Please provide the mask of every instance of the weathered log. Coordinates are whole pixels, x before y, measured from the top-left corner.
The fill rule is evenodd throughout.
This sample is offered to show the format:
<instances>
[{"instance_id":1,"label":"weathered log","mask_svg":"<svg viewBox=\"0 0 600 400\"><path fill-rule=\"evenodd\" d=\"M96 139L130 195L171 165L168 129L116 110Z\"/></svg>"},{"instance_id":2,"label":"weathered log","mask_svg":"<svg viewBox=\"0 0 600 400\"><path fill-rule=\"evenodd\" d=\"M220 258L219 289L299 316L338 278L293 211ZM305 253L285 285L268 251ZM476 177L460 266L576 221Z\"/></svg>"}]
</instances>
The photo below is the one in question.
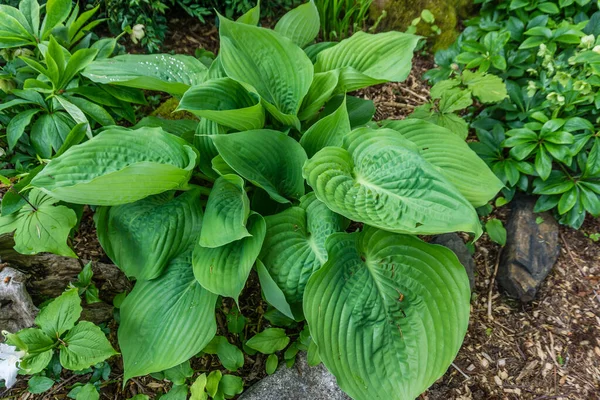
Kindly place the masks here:
<instances>
[{"instance_id":1,"label":"weathered log","mask_svg":"<svg viewBox=\"0 0 600 400\"><path fill-rule=\"evenodd\" d=\"M9 267L0 267L0 306L0 330L6 330L10 332L14 332L33 325L38 310L34 305L25 287L26 278L24 273Z\"/></svg>"},{"instance_id":2,"label":"weathered log","mask_svg":"<svg viewBox=\"0 0 600 400\"><path fill-rule=\"evenodd\" d=\"M47 300L59 296L71 282L75 282L82 269L80 260L73 258L59 256L45 253L34 255L24 255L17 252L13 249L14 243L10 235L1 235L0 240L0 273L3 266L13 274L17 273L17 280L20 284L20 301L8 293L0 280L0 314L11 316L4 318L0 318L0 328L14 331L27 325L31 326L37 312L33 304L39 304ZM108 321L112 316L112 300L118 294L131 289L132 284L126 277L115 265L96 262L92 262L93 282L99 290L100 299L106 302L89 305L83 305L82 319L97 323ZM28 295L34 301L30 306L27 302ZM20 310L31 310L22 314ZM89 261L81 260L84 265Z\"/></svg>"}]
</instances>

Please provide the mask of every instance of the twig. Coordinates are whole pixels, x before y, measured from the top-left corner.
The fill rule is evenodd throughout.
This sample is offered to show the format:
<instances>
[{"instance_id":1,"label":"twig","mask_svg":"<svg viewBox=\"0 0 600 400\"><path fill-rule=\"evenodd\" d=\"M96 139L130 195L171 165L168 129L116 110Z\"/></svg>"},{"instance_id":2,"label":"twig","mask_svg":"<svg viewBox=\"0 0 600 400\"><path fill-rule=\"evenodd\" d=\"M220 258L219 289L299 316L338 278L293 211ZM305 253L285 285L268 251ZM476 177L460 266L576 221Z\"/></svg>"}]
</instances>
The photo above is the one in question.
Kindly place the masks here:
<instances>
[{"instance_id":1,"label":"twig","mask_svg":"<svg viewBox=\"0 0 600 400\"><path fill-rule=\"evenodd\" d=\"M395 102L393 101L388 101L386 102L382 102L381 105L390 107L399 108L406 108L413 109L416 107L415 106L408 104Z\"/></svg>"},{"instance_id":2,"label":"twig","mask_svg":"<svg viewBox=\"0 0 600 400\"><path fill-rule=\"evenodd\" d=\"M471 378L465 373L453 362L451 365L461 374L468 380Z\"/></svg>"},{"instance_id":3,"label":"twig","mask_svg":"<svg viewBox=\"0 0 600 400\"><path fill-rule=\"evenodd\" d=\"M406 87L400 86L400 90L403 90L424 101L424 102L428 102L428 99L424 96L417 93Z\"/></svg>"},{"instance_id":4,"label":"twig","mask_svg":"<svg viewBox=\"0 0 600 400\"><path fill-rule=\"evenodd\" d=\"M493 320L492 311L492 305L493 289L498 269L502 251L501 249L498 253L495 264L493 273L490 281L488 295L488 306L487 315L489 320Z\"/></svg>"},{"instance_id":5,"label":"twig","mask_svg":"<svg viewBox=\"0 0 600 400\"><path fill-rule=\"evenodd\" d=\"M76 378L81 377L78 375L72 375L72 376L65 380L55 387L54 387L52 391L47 394L44 398L50 398L50 396L57 392L68 383Z\"/></svg>"},{"instance_id":6,"label":"twig","mask_svg":"<svg viewBox=\"0 0 600 400\"><path fill-rule=\"evenodd\" d=\"M567 242L564 237L561 231L561 233L559 233L561 240L571 260L576 267L579 271L584 280L587 281L586 278L587 278L585 273L579 264L574 257ZM592 287L592 290L595 296L596 300L600 303L600 296L596 290Z\"/></svg>"}]
</instances>

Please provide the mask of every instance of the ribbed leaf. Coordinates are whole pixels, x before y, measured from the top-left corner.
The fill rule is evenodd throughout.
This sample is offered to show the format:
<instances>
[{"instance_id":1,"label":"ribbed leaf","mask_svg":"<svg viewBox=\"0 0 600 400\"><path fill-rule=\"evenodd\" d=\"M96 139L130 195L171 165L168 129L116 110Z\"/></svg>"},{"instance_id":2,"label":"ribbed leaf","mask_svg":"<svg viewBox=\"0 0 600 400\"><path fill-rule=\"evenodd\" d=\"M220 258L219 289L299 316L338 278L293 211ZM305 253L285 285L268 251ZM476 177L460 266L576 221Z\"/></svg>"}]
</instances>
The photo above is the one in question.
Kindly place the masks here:
<instances>
[{"instance_id":1,"label":"ribbed leaf","mask_svg":"<svg viewBox=\"0 0 600 400\"><path fill-rule=\"evenodd\" d=\"M332 210L350 219L393 232L419 234L435 234L456 231L474 232L478 238L481 233L481 227L477 214L472 206L455 187L418 153L416 146L393 130L387 129L374 130L367 128L359 128L344 137L344 148L326 147L313 156L304 166L304 175L318 198Z\"/></svg>"},{"instance_id":2,"label":"ribbed leaf","mask_svg":"<svg viewBox=\"0 0 600 400\"><path fill-rule=\"evenodd\" d=\"M288 38L297 45L302 48L313 41L318 35L320 28L319 12L313 0L311 0L307 3L303 4L288 12L279 20L274 29L275 31Z\"/></svg>"},{"instance_id":3,"label":"ribbed leaf","mask_svg":"<svg viewBox=\"0 0 600 400\"><path fill-rule=\"evenodd\" d=\"M96 83L112 84L149 90L163 91L175 95L181 95L192 86L202 83L207 75L207 67L194 57L183 55L155 54L151 55L122 55L111 58L96 60L87 67L82 74Z\"/></svg>"},{"instance_id":4,"label":"ribbed leaf","mask_svg":"<svg viewBox=\"0 0 600 400\"><path fill-rule=\"evenodd\" d=\"M446 129L425 121L413 120L408 119L400 121L385 121L383 126L397 131L405 138L414 143L417 147L421 156L431 164L455 186L468 201L475 207L483 206L501 190L504 185L477 154L471 150L467 143L459 137Z\"/></svg>"},{"instance_id":5,"label":"ribbed leaf","mask_svg":"<svg viewBox=\"0 0 600 400\"><path fill-rule=\"evenodd\" d=\"M394 234L368 227L364 232L352 234L340 233L332 235L327 242L329 259L325 265L311 277L305 291L304 302L304 313L309 324L311 336L317 345L322 361L335 376L340 387L354 399L413 400L444 374L459 350L468 326L470 292L468 278L463 267L451 251L441 246L427 244L412 236Z\"/></svg>"},{"instance_id":6,"label":"ribbed leaf","mask_svg":"<svg viewBox=\"0 0 600 400\"><path fill-rule=\"evenodd\" d=\"M299 122L296 116L303 98L307 93L313 78L313 65L303 51L288 39L271 30L231 21L221 16L220 21L220 35L221 43L220 60L228 76L236 80L250 85L254 87L265 103L265 108L284 124L299 126Z\"/></svg>"},{"instance_id":7,"label":"ribbed leaf","mask_svg":"<svg viewBox=\"0 0 600 400\"><path fill-rule=\"evenodd\" d=\"M307 94L304 99L298 116L301 121L307 120L316 116L316 115L323 106L331 97L338 83L339 75L339 71L336 70L315 74L311 85Z\"/></svg>"},{"instance_id":8,"label":"ribbed leaf","mask_svg":"<svg viewBox=\"0 0 600 400\"><path fill-rule=\"evenodd\" d=\"M199 168L204 174L215 179L219 176L212 168L211 160L219 154L211 138L214 135L225 134L227 129L213 121L203 118L200 121L197 127L193 142L200 155Z\"/></svg>"},{"instance_id":9,"label":"ribbed leaf","mask_svg":"<svg viewBox=\"0 0 600 400\"><path fill-rule=\"evenodd\" d=\"M239 131L263 128L265 120L265 112L257 95L249 92L238 82L230 78L213 79L193 87L186 91L180 102L178 109L190 111L194 114Z\"/></svg>"},{"instance_id":10,"label":"ribbed leaf","mask_svg":"<svg viewBox=\"0 0 600 400\"><path fill-rule=\"evenodd\" d=\"M185 187L196 163L197 153L186 141L173 135L165 133L161 128L145 128L129 130L117 128L106 130L87 142L72 147L59 157L54 159L32 180L31 185L37 187L59 200L79 204L106 205L118 205L133 202L148 196L170 190Z\"/></svg>"},{"instance_id":11,"label":"ribbed leaf","mask_svg":"<svg viewBox=\"0 0 600 400\"><path fill-rule=\"evenodd\" d=\"M389 81L402 81L406 79L410 71L413 52L420 38L414 35L392 31L378 34L369 34L362 32L357 32L351 37L342 41L338 44L323 51L318 54L315 66L315 73L323 72L340 69L340 76L337 92L347 92Z\"/></svg>"},{"instance_id":12,"label":"ribbed leaf","mask_svg":"<svg viewBox=\"0 0 600 400\"><path fill-rule=\"evenodd\" d=\"M317 152L323 148L329 146L341 146L343 142L343 137L352 130L351 128L347 110L345 96L343 100L336 111L313 124L302 136L300 142L309 157L311 157Z\"/></svg>"},{"instance_id":13,"label":"ribbed leaf","mask_svg":"<svg viewBox=\"0 0 600 400\"><path fill-rule=\"evenodd\" d=\"M217 296L202 288L194 278L189 251L184 255L180 256L170 264L165 274L159 278L151 281L138 281L133 290L125 299L120 310L121 321L118 332L119 343L123 357L125 382L131 378L165 370L180 364L198 353L209 343L216 333L216 325L214 310Z\"/></svg>"},{"instance_id":14,"label":"ribbed leaf","mask_svg":"<svg viewBox=\"0 0 600 400\"><path fill-rule=\"evenodd\" d=\"M217 248L209 248L196 245L193 252L193 270L196 278L204 288L216 294L234 298L236 302L245 284L251 269L260 251L265 236L266 226L264 219L259 214L253 213L248 219L247 229L251 236L239 240Z\"/></svg>"},{"instance_id":15,"label":"ribbed leaf","mask_svg":"<svg viewBox=\"0 0 600 400\"><path fill-rule=\"evenodd\" d=\"M172 191L153 196L125 205L99 208L95 215L98 238L107 255L128 276L140 280L148 280L156 278L161 275L168 264L181 253L195 244L200 233L202 221L202 210L199 199L200 195L199 189L193 189L176 197Z\"/></svg>"},{"instance_id":16,"label":"ribbed leaf","mask_svg":"<svg viewBox=\"0 0 600 400\"><path fill-rule=\"evenodd\" d=\"M215 182L209 197L203 222L199 243L201 246L211 248L219 247L246 237L250 236L246 228L246 224L250 211L249 200L244 188L244 180L237 175L225 175L218 178Z\"/></svg>"},{"instance_id":17,"label":"ribbed leaf","mask_svg":"<svg viewBox=\"0 0 600 400\"><path fill-rule=\"evenodd\" d=\"M260 285L266 301L287 317L291 319L295 319L294 313L291 308L285 297L285 295L271 276L266 268L259 258L256 261L256 269L259 277Z\"/></svg>"},{"instance_id":18,"label":"ribbed leaf","mask_svg":"<svg viewBox=\"0 0 600 400\"><path fill-rule=\"evenodd\" d=\"M301 197L304 193L304 181L302 177L302 166L306 159L306 154L298 142L278 131L262 129L224 135L210 136L219 153L230 167L243 177L254 184L266 190L273 199L281 203L289 202L288 198L296 199Z\"/></svg>"},{"instance_id":19,"label":"ribbed leaf","mask_svg":"<svg viewBox=\"0 0 600 400\"><path fill-rule=\"evenodd\" d=\"M331 211L327 206L317 199L313 192L301 198L300 207L292 207L276 215L265 217L267 225L267 232L260 256L270 275L284 294L288 304L293 305L302 302L305 286L311 274L319 269L327 261L327 253L325 247L325 241L333 232L343 232L348 225L348 221L343 217Z\"/></svg>"}]
</instances>

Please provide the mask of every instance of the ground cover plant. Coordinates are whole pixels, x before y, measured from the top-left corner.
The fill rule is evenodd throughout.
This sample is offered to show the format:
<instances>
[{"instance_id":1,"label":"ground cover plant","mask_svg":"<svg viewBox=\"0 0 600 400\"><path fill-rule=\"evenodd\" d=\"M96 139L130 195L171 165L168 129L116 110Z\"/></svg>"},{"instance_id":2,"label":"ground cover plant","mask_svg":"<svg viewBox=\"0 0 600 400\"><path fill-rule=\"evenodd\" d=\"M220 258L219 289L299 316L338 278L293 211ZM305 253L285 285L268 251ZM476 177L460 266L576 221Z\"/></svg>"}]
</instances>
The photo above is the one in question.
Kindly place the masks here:
<instances>
[{"instance_id":1,"label":"ground cover plant","mask_svg":"<svg viewBox=\"0 0 600 400\"><path fill-rule=\"evenodd\" d=\"M599 78L600 42L598 38L600 16L597 3L586 0L570 0L525 2L516 1L483 1L479 16L468 22L468 26L452 47L436 54L437 69L426 74L435 83L460 73L490 72L503 78L509 95L497 105L479 107L469 116L469 124L476 130L478 142L472 144L473 149L481 156L508 188L503 192L505 198L511 199L516 190L540 195L535 208L537 212L553 210L562 224L579 229L588 213L595 217L600 216L600 142L597 130L600 102L597 89L600 84Z\"/></svg>"},{"instance_id":2,"label":"ground cover plant","mask_svg":"<svg viewBox=\"0 0 600 400\"><path fill-rule=\"evenodd\" d=\"M124 55L93 60L80 71L83 79L112 88L162 91L179 98L179 108L199 116L193 137L174 135L172 122L130 128L110 126L80 136L80 141L44 163L44 168L16 187L22 204L3 198L1 232L15 232L16 250L26 253L48 251L69 256L68 235L77 220L74 209L86 205L94 209L99 242L112 260L136 285L119 304L118 343L124 366L124 382L147 373L171 377L177 394L230 398L242 391L240 377L213 371L190 382L189 359L200 353L216 354L227 369L235 372L244 362L242 351L216 334L215 306L220 295L238 302L252 268L256 268L264 297L283 317L307 323L298 340L291 344L283 329L267 328L245 342L244 350L269 354L267 369L272 371L277 365L276 351L307 349L313 362L321 360L336 377L341 388L354 398L414 399L445 373L460 347L468 325L470 292L467 274L451 250L424 242L416 236L465 230L478 239L482 230L475 208L487 204L503 185L460 136L445 127L421 120L371 122L374 110L369 102L346 93L388 81L402 81L409 75L413 51L421 38L405 33L355 34L339 43L313 43L319 32L319 13L312 0L283 15L272 30L258 27L260 12L258 5L236 21L220 16L220 53L208 67L195 57L176 55ZM72 333L56 332L58 344ZM5 201L15 212L4 213ZM79 286L89 288L89 278ZM26 351L15 339L11 343Z\"/></svg>"}]
</instances>

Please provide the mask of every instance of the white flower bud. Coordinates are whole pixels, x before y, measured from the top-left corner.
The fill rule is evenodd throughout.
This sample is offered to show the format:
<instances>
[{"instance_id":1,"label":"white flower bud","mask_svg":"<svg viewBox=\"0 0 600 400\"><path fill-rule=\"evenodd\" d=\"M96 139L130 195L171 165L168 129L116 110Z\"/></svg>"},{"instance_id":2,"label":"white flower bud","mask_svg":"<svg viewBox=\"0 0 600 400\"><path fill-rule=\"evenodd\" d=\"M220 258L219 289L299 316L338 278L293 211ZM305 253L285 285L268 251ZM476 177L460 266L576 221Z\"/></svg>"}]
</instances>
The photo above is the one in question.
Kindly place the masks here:
<instances>
[{"instance_id":1,"label":"white flower bud","mask_svg":"<svg viewBox=\"0 0 600 400\"><path fill-rule=\"evenodd\" d=\"M11 388L15 384L19 369L18 364L26 354L25 352L16 350L16 347L5 344L0 344L0 380L4 380L6 388Z\"/></svg>"},{"instance_id":2,"label":"white flower bud","mask_svg":"<svg viewBox=\"0 0 600 400\"><path fill-rule=\"evenodd\" d=\"M137 25L133 26L132 31L130 35L131 39L134 44L138 44L138 41L142 39L145 35L145 30L144 32L145 26L142 24L135 24Z\"/></svg>"}]
</instances>

